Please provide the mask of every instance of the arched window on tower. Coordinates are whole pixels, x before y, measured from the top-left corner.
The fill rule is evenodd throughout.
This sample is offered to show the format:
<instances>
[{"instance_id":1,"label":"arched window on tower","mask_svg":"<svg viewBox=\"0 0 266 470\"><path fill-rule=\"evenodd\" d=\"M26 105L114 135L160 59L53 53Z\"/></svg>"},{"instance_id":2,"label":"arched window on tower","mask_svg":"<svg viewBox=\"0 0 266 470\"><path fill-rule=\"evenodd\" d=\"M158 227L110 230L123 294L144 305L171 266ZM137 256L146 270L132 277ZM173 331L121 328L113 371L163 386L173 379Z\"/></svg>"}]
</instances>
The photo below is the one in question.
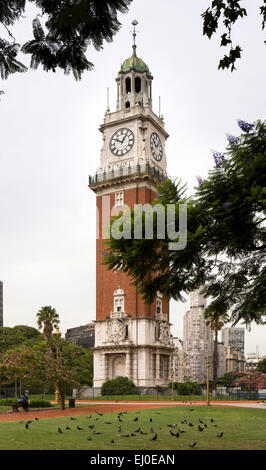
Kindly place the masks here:
<instances>
[{"instance_id":1,"label":"arched window on tower","mask_svg":"<svg viewBox=\"0 0 266 470\"><path fill-rule=\"evenodd\" d=\"M131 91L131 79L132 78L128 77L126 79L126 93L130 93Z\"/></svg>"},{"instance_id":2,"label":"arched window on tower","mask_svg":"<svg viewBox=\"0 0 266 470\"><path fill-rule=\"evenodd\" d=\"M141 91L141 79L140 77L136 77L135 80L135 89L136 93L140 93Z\"/></svg>"},{"instance_id":3,"label":"arched window on tower","mask_svg":"<svg viewBox=\"0 0 266 470\"><path fill-rule=\"evenodd\" d=\"M126 108L130 108L130 103L128 100L125 105Z\"/></svg>"}]
</instances>

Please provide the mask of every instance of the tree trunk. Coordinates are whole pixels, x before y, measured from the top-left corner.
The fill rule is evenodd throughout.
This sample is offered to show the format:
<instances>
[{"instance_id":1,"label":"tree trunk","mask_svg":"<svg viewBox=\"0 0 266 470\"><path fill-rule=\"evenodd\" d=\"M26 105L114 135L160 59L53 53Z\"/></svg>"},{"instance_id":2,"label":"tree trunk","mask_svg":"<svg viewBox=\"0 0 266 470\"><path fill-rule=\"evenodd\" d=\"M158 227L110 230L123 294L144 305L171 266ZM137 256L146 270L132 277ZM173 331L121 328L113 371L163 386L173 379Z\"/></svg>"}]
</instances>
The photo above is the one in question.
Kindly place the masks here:
<instances>
[{"instance_id":1,"label":"tree trunk","mask_svg":"<svg viewBox=\"0 0 266 470\"><path fill-rule=\"evenodd\" d=\"M65 391L59 387L60 396L60 400L61 408L63 411L65 408Z\"/></svg>"},{"instance_id":2,"label":"tree trunk","mask_svg":"<svg viewBox=\"0 0 266 470\"><path fill-rule=\"evenodd\" d=\"M218 329L215 329L214 347L213 356L213 391L216 387L217 379L218 359Z\"/></svg>"}]
</instances>

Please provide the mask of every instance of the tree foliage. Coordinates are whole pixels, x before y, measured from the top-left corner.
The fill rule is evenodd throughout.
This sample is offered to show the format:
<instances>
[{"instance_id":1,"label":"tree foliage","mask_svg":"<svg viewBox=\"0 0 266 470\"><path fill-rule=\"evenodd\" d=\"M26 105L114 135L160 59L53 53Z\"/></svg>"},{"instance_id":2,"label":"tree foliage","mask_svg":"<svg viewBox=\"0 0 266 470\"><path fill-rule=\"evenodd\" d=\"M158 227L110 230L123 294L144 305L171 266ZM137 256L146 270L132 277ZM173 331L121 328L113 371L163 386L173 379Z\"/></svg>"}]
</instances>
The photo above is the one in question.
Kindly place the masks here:
<instances>
[{"instance_id":1,"label":"tree foliage","mask_svg":"<svg viewBox=\"0 0 266 470\"><path fill-rule=\"evenodd\" d=\"M259 360L258 363L257 371L261 372L266 374L266 358Z\"/></svg>"},{"instance_id":2,"label":"tree foliage","mask_svg":"<svg viewBox=\"0 0 266 470\"><path fill-rule=\"evenodd\" d=\"M183 292L188 293L205 284L204 295L212 299L205 312L207 316L223 316L226 312L230 313L229 320L235 324L242 319L247 325L252 321L263 323L266 312L266 271L265 264L266 242L265 216L266 200L265 176L266 172L266 124L259 121L251 125L240 120L239 125L243 132L239 137L228 136L228 146L225 155L215 152L214 157L215 164L205 180L198 178L199 184L193 197L184 197L180 182L176 183L169 179L163 182L158 188L159 196L155 202L166 206L170 204L174 205L176 217L175 230L178 231L178 217L180 203L187 203L187 247L181 250L169 250L169 242L173 242L167 234L165 239L157 239L157 225L153 225L153 239L123 239L112 238L108 241L109 249L103 261L111 270L119 267L130 276L147 303L151 303L159 291L167 297L184 301ZM130 222L132 235L134 233L134 218L132 214Z\"/></svg>"},{"instance_id":3,"label":"tree foliage","mask_svg":"<svg viewBox=\"0 0 266 470\"><path fill-rule=\"evenodd\" d=\"M23 325L19 325L12 327L0 327L0 353L19 346L23 344L28 345L28 346L33 345L41 340L43 336L38 330L32 327L27 326Z\"/></svg>"},{"instance_id":4,"label":"tree foliage","mask_svg":"<svg viewBox=\"0 0 266 470\"><path fill-rule=\"evenodd\" d=\"M177 390L177 394L180 395L201 395L202 392L200 384L195 382L185 382L187 383L174 382L174 389ZM172 388L172 383L169 383L169 388Z\"/></svg>"},{"instance_id":5,"label":"tree foliage","mask_svg":"<svg viewBox=\"0 0 266 470\"><path fill-rule=\"evenodd\" d=\"M265 389L266 387L266 373L259 372L253 371L255 372L246 372L241 375L241 377L236 378L235 382L236 386L241 387L242 390L252 390Z\"/></svg>"},{"instance_id":6,"label":"tree foliage","mask_svg":"<svg viewBox=\"0 0 266 470\"><path fill-rule=\"evenodd\" d=\"M225 31L221 36L221 40L220 47L229 47L229 53L220 60L218 68L235 70L235 64L237 59L241 58L242 49L239 45L233 46L232 35L232 30L233 26L239 19L243 19L247 14L247 10L241 6L241 0L213 0L211 4L202 15L203 21L203 35L206 35L210 39L217 31L220 25L223 25ZM263 3L259 9L260 14L262 17L262 30L265 26L266 16L266 0L261 0Z\"/></svg>"},{"instance_id":7,"label":"tree foliage","mask_svg":"<svg viewBox=\"0 0 266 470\"><path fill-rule=\"evenodd\" d=\"M59 317L59 316L56 311L56 309L51 307L52 306L44 306L38 311L37 316L37 324L39 329L43 329L43 333L47 342L49 343L51 338L51 337L54 327L58 326L60 322Z\"/></svg>"},{"instance_id":8,"label":"tree foliage","mask_svg":"<svg viewBox=\"0 0 266 470\"><path fill-rule=\"evenodd\" d=\"M16 58L20 51L31 56L30 68L35 69L41 64L45 71L55 71L61 68L66 75L72 72L76 80L80 80L83 72L92 69L93 65L86 57L87 48L90 44L97 50L102 49L104 41L110 42L122 26L117 17L118 13L126 13L131 0L10 0L0 1L0 23L5 28L8 39L0 39L0 71L2 79L7 79L10 74L17 72L25 72L28 68ZM16 40L11 29L23 16L26 8L31 2L39 11L32 23L33 38L21 45Z\"/></svg>"}]
</instances>

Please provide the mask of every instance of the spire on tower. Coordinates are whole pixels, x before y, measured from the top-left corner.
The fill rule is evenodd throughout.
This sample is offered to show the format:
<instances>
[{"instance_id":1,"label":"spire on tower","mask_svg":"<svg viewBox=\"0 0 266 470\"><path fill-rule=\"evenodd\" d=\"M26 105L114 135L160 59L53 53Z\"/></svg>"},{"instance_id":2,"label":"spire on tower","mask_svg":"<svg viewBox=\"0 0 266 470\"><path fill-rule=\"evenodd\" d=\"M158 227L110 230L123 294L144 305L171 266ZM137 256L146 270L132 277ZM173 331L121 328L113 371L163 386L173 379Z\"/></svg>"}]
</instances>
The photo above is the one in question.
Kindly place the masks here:
<instances>
[{"instance_id":1,"label":"spire on tower","mask_svg":"<svg viewBox=\"0 0 266 470\"><path fill-rule=\"evenodd\" d=\"M138 21L136 20L137 19L133 20L132 24L134 28L133 31L133 55L137 56L136 55L136 46L137 48L136 43L136 26L138 25Z\"/></svg>"}]
</instances>

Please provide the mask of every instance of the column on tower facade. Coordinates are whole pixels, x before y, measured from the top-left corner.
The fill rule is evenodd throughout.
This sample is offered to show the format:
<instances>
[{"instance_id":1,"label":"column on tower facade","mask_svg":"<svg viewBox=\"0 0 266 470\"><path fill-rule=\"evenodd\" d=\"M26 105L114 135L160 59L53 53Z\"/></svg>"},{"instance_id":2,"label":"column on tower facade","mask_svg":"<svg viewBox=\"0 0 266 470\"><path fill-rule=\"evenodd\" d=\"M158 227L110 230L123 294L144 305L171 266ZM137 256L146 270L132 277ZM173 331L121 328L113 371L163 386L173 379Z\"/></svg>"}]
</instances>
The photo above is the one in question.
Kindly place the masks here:
<instances>
[{"instance_id":1,"label":"column on tower facade","mask_svg":"<svg viewBox=\"0 0 266 470\"><path fill-rule=\"evenodd\" d=\"M125 370L126 377L128 377L130 381L131 379L131 354L130 352L126 352Z\"/></svg>"},{"instance_id":2,"label":"column on tower facade","mask_svg":"<svg viewBox=\"0 0 266 470\"><path fill-rule=\"evenodd\" d=\"M173 354L168 356L168 381L171 382L174 380L173 367L174 367L173 358Z\"/></svg>"},{"instance_id":3,"label":"column on tower facade","mask_svg":"<svg viewBox=\"0 0 266 470\"><path fill-rule=\"evenodd\" d=\"M104 354L106 353L102 354L102 377L104 381L107 381L109 379L108 364L108 354Z\"/></svg>"},{"instance_id":4,"label":"column on tower facade","mask_svg":"<svg viewBox=\"0 0 266 470\"><path fill-rule=\"evenodd\" d=\"M120 106L120 101L119 103L120 99L120 80L117 80L117 110L118 110Z\"/></svg>"},{"instance_id":5,"label":"column on tower facade","mask_svg":"<svg viewBox=\"0 0 266 470\"><path fill-rule=\"evenodd\" d=\"M160 356L159 351L156 351L156 379L159 379L160 377Z\"/></svg>"}]
</instances>

